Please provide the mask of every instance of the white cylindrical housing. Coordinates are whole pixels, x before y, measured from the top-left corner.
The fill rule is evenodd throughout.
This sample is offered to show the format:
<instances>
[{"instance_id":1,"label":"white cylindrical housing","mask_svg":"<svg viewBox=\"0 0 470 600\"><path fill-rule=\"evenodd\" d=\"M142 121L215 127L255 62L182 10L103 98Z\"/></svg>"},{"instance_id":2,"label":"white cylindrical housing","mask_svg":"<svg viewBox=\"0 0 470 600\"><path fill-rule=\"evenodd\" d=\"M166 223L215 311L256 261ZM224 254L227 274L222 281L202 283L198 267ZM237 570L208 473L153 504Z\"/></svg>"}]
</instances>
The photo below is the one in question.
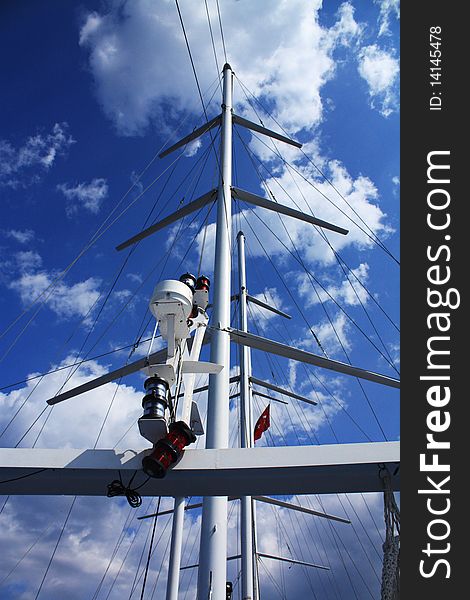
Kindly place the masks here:
<instances>
[{"instance_id":1,"label":"white cylindrical housing","mask_svg":"<svg viewBox=\"0 0 470 600\"><path fill-rule=\"evenodd\" d=\"M161 333L163 338L167 340L168 324L168 320L171 315L174 315L174 329L176 339L183 339L187 337L189 332L187 324L187 320L192 311L193 305L193 291L185 284L176 280L165 280L158 283L155 288L149 304L150 310L159 323Z\"/></svg>"}]
</instances>

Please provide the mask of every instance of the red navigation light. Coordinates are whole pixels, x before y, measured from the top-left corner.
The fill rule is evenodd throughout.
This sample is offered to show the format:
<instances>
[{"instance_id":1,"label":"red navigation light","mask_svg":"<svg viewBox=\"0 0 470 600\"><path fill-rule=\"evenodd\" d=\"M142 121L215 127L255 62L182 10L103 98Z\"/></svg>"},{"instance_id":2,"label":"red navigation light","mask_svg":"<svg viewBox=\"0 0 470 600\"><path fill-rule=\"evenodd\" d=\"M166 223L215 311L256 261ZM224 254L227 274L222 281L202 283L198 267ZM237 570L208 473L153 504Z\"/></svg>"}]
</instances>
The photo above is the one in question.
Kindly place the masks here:
<instances>
[{"instance_id":1,"label":"red navigation light","mask_svg":"<svg viewBox=\"0 0 470 600\"><path fill-rule=\"evenodd\" d=\"M163 478L169 467L181 457L185 446L196 441L196 437L190 428L182 420L169 424L169 433L155 444L153 451L142 460L142 467L144 471L148 476L156 478Z\"/></svg>"},{"instance_id":2,"label":"red navigation light","mask_svg":"<svg viewBox=\"0 0 470 600\"><path fill-rule=\"evenodd\" d=\"M210 287L210 282L209 278L203 275L197 279L195 289L198 290L204 290L208 292Z\"/></svg>"}]
</instances>

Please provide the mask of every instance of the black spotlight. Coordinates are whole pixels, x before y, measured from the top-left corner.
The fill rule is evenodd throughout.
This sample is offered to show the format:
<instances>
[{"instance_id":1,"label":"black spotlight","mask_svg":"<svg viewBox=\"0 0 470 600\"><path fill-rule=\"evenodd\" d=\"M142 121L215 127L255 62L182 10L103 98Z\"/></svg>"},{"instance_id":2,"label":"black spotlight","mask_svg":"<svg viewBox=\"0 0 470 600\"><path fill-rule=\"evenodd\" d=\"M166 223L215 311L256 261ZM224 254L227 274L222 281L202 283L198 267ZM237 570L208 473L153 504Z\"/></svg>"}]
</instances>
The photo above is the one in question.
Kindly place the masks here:
<instances>
[{"instance_id":1,"label":"black spotlight","mask_svg":"<svg viewBox=\"0 0 470 600\"><path fill-rule=\"evenodd\" d=\"M196 277L190 273L184 273L179 279L179 281L185 284L190 288L192 292L194 292L196 287Z\"/></svg>"},{"instance_id":2,"label":"black spotlight","mask_svg":"<svg viewBox=\"0 0 470 600\"><path fill-rule=\"evenodd\" d=\"M185 446L196 441L196 437L188 425L182 421L178 421L170 424L168 434L156 443L152 452L143 458L142 463L142 467L144 471L148 476L156 478L163 478L169 467L181 457Z\"/></svg>"}]
</instances>

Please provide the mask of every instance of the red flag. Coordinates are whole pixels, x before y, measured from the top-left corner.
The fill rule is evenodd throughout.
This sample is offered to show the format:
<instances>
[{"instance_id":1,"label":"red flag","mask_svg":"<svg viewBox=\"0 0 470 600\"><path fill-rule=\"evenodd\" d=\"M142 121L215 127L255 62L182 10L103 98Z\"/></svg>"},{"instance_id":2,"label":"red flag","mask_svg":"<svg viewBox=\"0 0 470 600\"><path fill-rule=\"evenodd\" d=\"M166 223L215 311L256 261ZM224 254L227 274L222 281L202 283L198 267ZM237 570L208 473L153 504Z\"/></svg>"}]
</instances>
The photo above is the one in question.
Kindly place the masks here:
<instances>
[{"instance_id":1,"label":"red flag","mask_svg":"<svg viewBox=\"0 0 470 600\"><path fill-rule=\"evenodd\" d=\"M263 412L257 421L254 430L254 441L255 441L261 438L263 432L267 430L270 426L270 405L268 405Z\"/></svg>"}]
</instances>

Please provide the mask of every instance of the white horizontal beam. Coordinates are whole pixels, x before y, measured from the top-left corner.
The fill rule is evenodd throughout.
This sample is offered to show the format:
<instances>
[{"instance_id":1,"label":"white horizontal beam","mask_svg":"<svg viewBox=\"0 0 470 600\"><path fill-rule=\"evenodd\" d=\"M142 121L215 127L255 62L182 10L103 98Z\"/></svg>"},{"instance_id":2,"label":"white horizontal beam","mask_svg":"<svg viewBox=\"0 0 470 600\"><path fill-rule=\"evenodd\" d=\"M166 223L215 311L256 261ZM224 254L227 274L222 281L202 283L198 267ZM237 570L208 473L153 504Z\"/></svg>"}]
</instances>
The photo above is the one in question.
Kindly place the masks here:
<instances>
[{"instance_id":1,"label":"white horizontal beam","mask_svg":"<svg viewBox=\"0 0 470 600\"><path fill-rule=\"evenodd\" d=\"M147 357L142 358L87 382L81 385L61 393L47 400L47 404L54 405L68 399L92 390L123 377L134 373L144 368L150 364L160 364L165 362L167 358L167 349L165 348L153 353Z\"/></svg>"},{"instance_id":2,"label":"white horizontal beam","mask_svg":"<svg viewBox=\"0 0 470 600\"><path fill-rule=\"evenodd\" d=\"M245 294L248 301L261 307L273 313L285 317L283 318L291 319L291 316L284 312L276 308L271 306L257 298L249 294Z\"/></svg>"},{"instance_id":3,"label":"white horizontal beam","mask_svg":"<svg viewBox=\"0 0 470 600\"><path fill-rule=\"evenodd\" d=\"M186 450L178 464L162 479L151 479L138 489L142 496L217 496L319 494L382 491L382 482L379 476L379 466L384 464L393 475L399 464L399 442L378 442L376 443L338 444L321 446L240 448L200 450ZM107 485L121 475L124 486L130 481L136 470L141 470L141 460L150 450L138 452L132 451L107 450L0 448L0 494L59 495L107 495ZM133 479L133 487L138 487L146 481L146 476L142 471ZM399 474L392 476L392 485L399 490Z\"/></svg>"},{"instance_id":4,"label":"white horizontal beam","mask_svg":"<svg viewBox=\"0 0 470 600\"><path fill-rule=\"evenodd\" d=\"M252 390L252 394L260 397L274 401L288 406L288 402L285 401L274 397L256 390Z\"/></svg>"},{"instance_id":5,"label":"white horizontal beam","mask_svg":"<svg viewBox=\"0 0 470 600\"><path fill-rule=\"evenodd\" d=\"M277 556L260 552L256 552L257 556L290 563L295 564L326 570L330 570L330 567L325 566L308 562L296 560L290 558Z\"/></svg>"},{"instance_id":6,"label":"white horizontal beam","mask_svg":"<svg viewBox=\"0 0 470 600\"><path fill-rule=\"evenodd\" d=\"M167 347L160 350L136 361L128 364L113 371L91 380L81 385L61 393L47 400L48 405L54 405L66 400L97 388L101 386L143 369L150 365L155 365L164 363L168 358ZM210 342L211 336L211 331L206 329L202 343L204 345ZM189 338L187 342L189 350L193 342L193 338ZM201 363L208 369L212 369L211 363Z\"/></svg>"},{"instance_id":7,"label":"white horizontal beam","mask_svg":"<svg viewBox=\"0 0 470 600\"><path fill-rule=\"evenodd\" d=\"M333 515L320 511L304 507L300 505L290 503L274 498L263 496L253 496L252 498L255 500L274 505L280 507L285 508L306 514L340 522L350 524L351 522L350 520L345 518Z\"/></svg>"},{"instance_id":8,"label":"white horizontal beam","mask_svg":"<svg viewBox=\"0 0 470 600\"><path fill-rule=\"evenodd\" d=\"M374 382L384 385L396 388L400 388L400 381L390 377L334 360L330 359L265 338L246 332L230 328L229 333L232 341L255 349L309 364Z\"/></svg>"},{"instance_id":9,"label":"white horizontal beam","mask_svg":"<svg viewBox=\"0 0 470 600\"><path fill-rule=\"evenodd\" d=\"M326 570L330 570L330 567L308 562L284 557L277 556L265 553L260 552L256 552L256 556L262 558L260 557L276 560L283 562L316 568ZM181 567L180 570L186 570L196 568L199 566L199 562ZM240 554L227 557L227 561L237 560L241 559L242 555Z\"/></svg>"},{"instance_id":10,"label":"white horizontal beam","mask_svg":"<svg viewBox=\"0 0 470 600\"><path fill-rule=\"evenodd\" d=\"M116 250L120 251L136 243L171 224L188 215L202 208L212 200L215 200L217 190L213 189L195 200L185 205L168 216L142 231L120 244L116 248Z\"/></svg>"},{"instance_id":11,"label":"white horizontal beam","mask_svg":"<svg viewBox=\"0 0 470 600\"><path fill-rule=\"evenodd\" d=\"M233 123L237 124L267 136L278 140L298 148L302 148L302 144L298 142L280 134L248 120L233 113Z\"/></svg>"},{"instance_id":12,"label":"white horizontal beam","mask_svg":"<svg viewBox=\"0 0 470 600\"><path fill-rule=\"evenodd\" d=\"M332 520L348 524L352 522L348 519L319 511L299 505L290 503L266 496L252 496L253 500L277 506L298 512ZM172 509L167 510L138 517L136 518L139 520L150 518L157 516L164 515L173 514L174 510ZM202 501L198 503L188 504L184 506L184 510L189 510L203 507ZM228 501L240 500L239 496L228 497Z\"/></svg>"},{"instance_id":13,"label":"white horizontal beam","mask_svg":"<svg viewBox=\"0 0 470 600\"><path fill-rule=\"evenodd\" d=\"M192 141L196 139L217 125L221 123L221 116L220 114L214 118L192 132L158 155L160 159L166 156L175 150L181 147L186 145Z\"/></svg>"},{"instance_id":14,"label":"white horizontal beam","mask_svg":"<svg viewBox=\"0 0 470 600\"><path fill-rule=\"evenodd\" d=\"M250 379L251 383L271 390L300 401L316 406L317 402L294 393L290 391L270 383L251 376Z\"/></svg>"},{"instance_id":15,"label":"white horizontal beam","mask_svg":"<svg viewBox=\"0 0 470 600\"><path fill-rule=\"evenodd\" d=\"M309 223L344 235L348 235L348 230L315 217L283 205L279 203L271 201L267 199L257 195L235 187L232 187L232 194L239 199L251 204Z\"/></svg>"}]
</instances>

